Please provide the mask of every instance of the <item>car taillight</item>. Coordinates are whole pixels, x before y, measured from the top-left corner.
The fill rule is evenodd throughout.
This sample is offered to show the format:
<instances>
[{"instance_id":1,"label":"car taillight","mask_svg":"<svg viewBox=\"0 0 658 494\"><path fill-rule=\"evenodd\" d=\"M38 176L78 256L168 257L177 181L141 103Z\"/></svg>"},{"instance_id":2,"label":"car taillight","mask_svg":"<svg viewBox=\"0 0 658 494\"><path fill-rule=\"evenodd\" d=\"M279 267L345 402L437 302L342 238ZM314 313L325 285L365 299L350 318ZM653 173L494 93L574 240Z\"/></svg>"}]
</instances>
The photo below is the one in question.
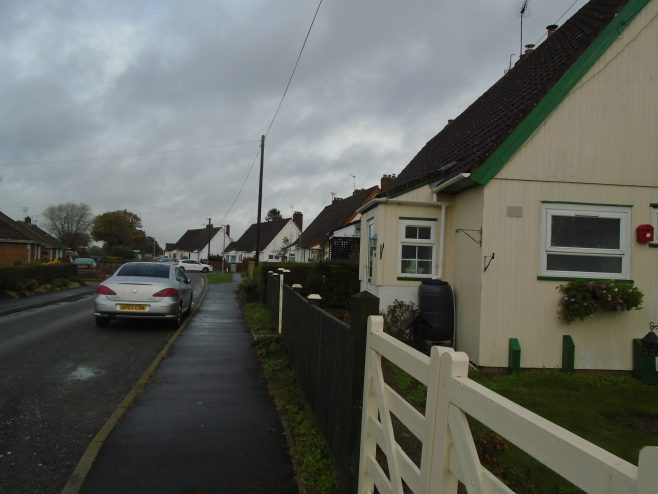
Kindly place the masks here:
<instances>
[{"instance_id":1,"label":"car taillight","mask_svg":"<svg viewBox=\"0 0 658 494\"><path fill-rule=\"evenodd\" d=\"M153 294L153 297L177 297L179 296L179 292L177 289L173 288L167 288L162 290L161 290Z\"/></svg>"},{"instance_id":2,"label":"car taillight","mask_svg":"<svg viewBox=\"0 0 658 494\"><path fill-rule=\"evenodd\" d=\"M96 293L102 295L116 295L116 293L108 287L102 284L97 287Z\"/></svg>"}]
</instances>

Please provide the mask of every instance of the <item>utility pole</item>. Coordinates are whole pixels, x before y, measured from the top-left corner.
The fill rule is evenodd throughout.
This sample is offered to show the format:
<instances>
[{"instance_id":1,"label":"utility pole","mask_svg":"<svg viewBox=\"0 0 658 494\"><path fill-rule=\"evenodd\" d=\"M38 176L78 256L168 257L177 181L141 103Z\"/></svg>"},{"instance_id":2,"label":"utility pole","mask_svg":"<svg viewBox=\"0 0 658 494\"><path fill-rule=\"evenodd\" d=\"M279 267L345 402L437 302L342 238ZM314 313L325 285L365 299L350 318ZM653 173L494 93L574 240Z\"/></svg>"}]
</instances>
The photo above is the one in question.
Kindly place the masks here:
<instances>
[{"instance_id":1,"label":"utility pole","mask_svg":"<svg viewBox=\"0 0 658 494\"><path fill-rule=\"evenodd\" d=\"M207 258L209 265L210 263L210 244L211 240L212 230L213 227L211 222L211 218L208 218L208 223L207 227L208 231L208 243Z\"/></svg>"},{"instance_id":2,"label":"utility pole","mask_svg":"<svg viewBox=\"0 0 658 494\"><path fill-rule=\"evenodd\" d=\"M265 135L261 135L261 145L260 168L259 186L258 201L257 223L256 238L256 257L255 261L257 267L259 263L260 247L260 234L261 218L262 196L263 171L264 165L264 157Z\"/></svg>"}]
</instances>

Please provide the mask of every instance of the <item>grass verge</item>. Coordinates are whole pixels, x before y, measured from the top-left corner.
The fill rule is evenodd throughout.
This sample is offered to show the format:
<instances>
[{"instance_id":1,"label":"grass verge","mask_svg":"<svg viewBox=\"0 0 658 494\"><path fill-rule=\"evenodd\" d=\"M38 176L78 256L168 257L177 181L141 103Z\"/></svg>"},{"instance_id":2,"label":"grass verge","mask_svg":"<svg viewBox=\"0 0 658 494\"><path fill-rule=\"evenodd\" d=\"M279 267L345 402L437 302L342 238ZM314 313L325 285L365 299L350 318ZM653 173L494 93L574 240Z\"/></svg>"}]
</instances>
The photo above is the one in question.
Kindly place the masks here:
<instances>
[{"instance_id":1,"label":"grass verge","mask_svg":"<svg viewBox=\"0 0 658 494\"><path fill-rule=\"evenodd\" d=\"M207 274L206 277L208 283L221 283L228 282L232 281L232 272L213 272Z\"/></svg>"},{"instance_id":2,"label":"grass verge","mask_svg":"<svg viewBox=\"0 0 658 494\"><path fill-rule=\"evenodd\" d=\"M338 492L337 477L323 438L315 425L312 414L308 410L303 400L294 370L290 366L287 353L280 339L270 331L270 314L261 303L253 302L242 305L247 325L254 332L266 337L257 338L253 343L261 365L261 370L271 396L282 419L288 427L293 443L290 453L293 460L298 481L304 486L309 493L332 494Z\"/></svg>"}]
</instances>

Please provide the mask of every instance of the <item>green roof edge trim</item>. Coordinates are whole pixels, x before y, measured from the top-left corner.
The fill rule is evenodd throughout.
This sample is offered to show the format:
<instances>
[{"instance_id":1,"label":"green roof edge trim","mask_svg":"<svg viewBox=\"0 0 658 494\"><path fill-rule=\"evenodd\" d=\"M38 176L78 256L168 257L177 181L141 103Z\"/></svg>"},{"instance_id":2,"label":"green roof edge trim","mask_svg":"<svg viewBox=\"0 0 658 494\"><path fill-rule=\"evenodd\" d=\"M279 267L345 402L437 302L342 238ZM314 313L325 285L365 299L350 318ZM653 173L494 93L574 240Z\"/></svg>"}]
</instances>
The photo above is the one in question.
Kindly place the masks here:
<instances>
[{"instance_id":1,"label":"green roof edge trim","mask_svg":"<svg viewBox=\"0 0 658 494\"><path fill-rule=\"evenodd\" d=\"M574 87L617 39L636 16L651 0L629 0L628 4L615 16L599 35L571 67L564 74L540 101L537 105L494 152L483 165L471 174L470 179L484 186L498 174L503 167L545 120L566 97Z\"/></svg>"}]
</instances>

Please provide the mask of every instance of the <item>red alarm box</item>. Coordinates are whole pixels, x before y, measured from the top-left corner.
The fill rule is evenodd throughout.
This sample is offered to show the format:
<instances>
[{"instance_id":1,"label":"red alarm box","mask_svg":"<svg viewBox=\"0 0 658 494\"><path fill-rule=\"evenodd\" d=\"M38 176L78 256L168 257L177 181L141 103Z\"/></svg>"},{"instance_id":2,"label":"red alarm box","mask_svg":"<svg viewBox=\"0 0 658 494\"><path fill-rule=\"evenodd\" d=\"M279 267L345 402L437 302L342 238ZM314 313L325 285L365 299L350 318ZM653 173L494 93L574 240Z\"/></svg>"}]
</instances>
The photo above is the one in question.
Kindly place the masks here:
<instances>
[{"instance_id":1,"label":"red alarm box","mask_svg":"<svg viewBox=\"0 0 658 494\"><path fill-rule=\"evenodd\" d=\"M636 238L637 242L642 243L648 243L654 241L654 227L649 224L642 224L636 227Z\"/></svg>"}]
</instances>

